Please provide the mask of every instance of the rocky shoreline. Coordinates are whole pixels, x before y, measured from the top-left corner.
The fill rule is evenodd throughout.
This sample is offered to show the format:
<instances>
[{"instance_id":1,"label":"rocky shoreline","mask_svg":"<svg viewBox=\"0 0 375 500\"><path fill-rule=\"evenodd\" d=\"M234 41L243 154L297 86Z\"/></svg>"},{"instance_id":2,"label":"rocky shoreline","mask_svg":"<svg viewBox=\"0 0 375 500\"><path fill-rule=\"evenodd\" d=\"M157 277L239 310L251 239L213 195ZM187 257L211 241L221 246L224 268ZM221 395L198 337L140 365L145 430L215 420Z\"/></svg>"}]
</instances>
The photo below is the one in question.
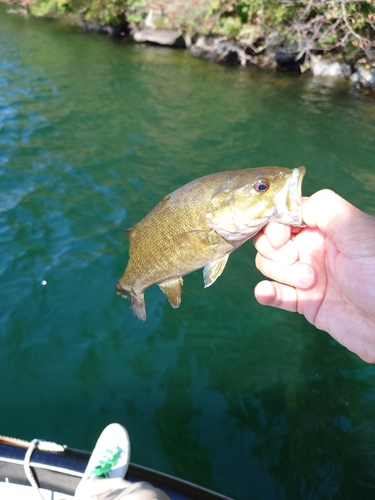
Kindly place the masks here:
<instances>
[{"instance_id":1,"label":"rocky shoreline","mask_svg":"<svg viewBox=\"0 0 375 500\"><path fill-rule=\"evenodd\" d=\"M309 70L312 75L326 78L346 80L357 89L369 93L375 93L375 60L371 64L364 59L359 59L351 64L327 58L321 55L283 51L277 50L269 50L259 54L235 41L221 36L210 36L198 35L192 38L187 34L182 34L178 30L168 29L160 29L149 26L141 28L134 26L125 32L117 32L110 26L104 26L97 23L83 22L82 31L125 37L134 42L139 43L186 49L195 57L221 64L246 66L255 65L262 68L293 72L302 74Z\"/></svg>"},{"instance_id":2,"label":"rocky shoreline","mask_svg":"<svg viewBox=\"0 0 375 500\"><path fill-rule=\"evenodd\" d=\"M233 39L223 36L198 34L193 37L188 33L182 33L176 29L156 28L151 19L146 19L142 25L128 24L121 26L104 25L96 21L83 21L79 23L83 32L100 34L110 36L121 37L130 42L163 46L189 50L192 56L220 64L247 66L255 65L262 68L293 72L301 74L307 72L320 77L345 80L357 89L366 93L375 94L375 60L370 62L364 57L351 61L340 60L340 54L336 55L336 59L328 58L323 54L318 53L289 51L277 46L264 48L260 47L248 47ZM9 8L8 13L28 15L27 8Z\"/></svg>"}]
</instances>

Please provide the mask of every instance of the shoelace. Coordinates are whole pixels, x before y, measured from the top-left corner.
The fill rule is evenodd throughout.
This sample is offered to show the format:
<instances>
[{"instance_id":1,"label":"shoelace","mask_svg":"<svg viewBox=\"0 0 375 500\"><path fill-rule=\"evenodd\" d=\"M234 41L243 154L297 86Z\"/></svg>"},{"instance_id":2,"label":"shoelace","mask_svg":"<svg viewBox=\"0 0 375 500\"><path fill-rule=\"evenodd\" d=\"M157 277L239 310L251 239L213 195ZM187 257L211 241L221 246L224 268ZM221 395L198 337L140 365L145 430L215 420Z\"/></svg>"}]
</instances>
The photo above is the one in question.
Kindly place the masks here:
<instances>
[{"instance_id":1,"label":"shoelace","mask_svg":"<svg viewBox=\"0 0 375 500\"><path fill-rule=\"evenodd\" d=\"M104 476L111 470L113 466L117 463L120 456L121 450L118 446L114 449L107 449L103 456L92 472L90 473L90 477L99 477Z\"/></svg>"}]
</instances>

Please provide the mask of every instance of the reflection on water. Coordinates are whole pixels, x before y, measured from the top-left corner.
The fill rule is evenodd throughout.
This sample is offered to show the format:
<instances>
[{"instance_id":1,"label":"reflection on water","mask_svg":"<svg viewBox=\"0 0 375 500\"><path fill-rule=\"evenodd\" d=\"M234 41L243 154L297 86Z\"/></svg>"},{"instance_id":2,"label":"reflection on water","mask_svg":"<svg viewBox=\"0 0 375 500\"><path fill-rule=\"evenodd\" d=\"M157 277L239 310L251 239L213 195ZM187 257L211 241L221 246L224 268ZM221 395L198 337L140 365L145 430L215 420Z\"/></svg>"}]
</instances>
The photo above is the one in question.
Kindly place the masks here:
<instances>
[{"instance_id":1,"label":"reflection on water","mask_svg":"<svg viewBox=\"0 0 375 500\"><path fill-rule=\"evenodd\" d=\"M132 460L205 485L240 500L256 499L371 498L374 485L374 457L375 367L367 365L297 315L263 308L254 301L252 289L259 278L253 264L255 252L250 242L233 253L223 274L213 287L204 290L201 270L186 277L182 307L174 311L156 286L147 290L148 320L143 324L132 315L128 302L115 295L115 285L127 262L128 243L123 231L140 220L165 195L193 178L220 170L264 165L307 166L304 195L325 187L332 188L363 209L375 214L373 169L375 121L375 105L343 84L250 69L228 68L205 63L182 51L129 46L96 36L88 36L56 23L5 15L6 7L0 4L0 221L1 233L0 272L0 370L2 381L1 433L30 439L38 436L89 449L104 425L115 420L127 425L132 441Z\"/></svg>"},{"instance_id":2,"label":"reflection on water","mask_svg":"<svg viewBox=\"0 0 375 500\"><path fill-rule=\"evenodd\" d=\"M353 179L357 185L362 198L366 205L366 211L375 216L375 199L374 195L375 189L375 180L374 165L370 158L375 153L374 148L370 143L368 148L369 158L367 162L364 162L359 165L355 164L345 166L345 170Z\"/></svg>"}]
</instances>

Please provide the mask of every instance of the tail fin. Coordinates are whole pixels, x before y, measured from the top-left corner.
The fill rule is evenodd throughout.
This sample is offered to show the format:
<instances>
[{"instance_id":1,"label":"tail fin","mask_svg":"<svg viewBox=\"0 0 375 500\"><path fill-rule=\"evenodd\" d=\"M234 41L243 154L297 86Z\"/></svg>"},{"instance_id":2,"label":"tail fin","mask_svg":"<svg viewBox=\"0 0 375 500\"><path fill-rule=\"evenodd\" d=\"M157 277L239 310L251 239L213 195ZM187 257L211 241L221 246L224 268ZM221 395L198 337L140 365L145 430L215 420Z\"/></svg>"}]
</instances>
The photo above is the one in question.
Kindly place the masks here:
<instances>
[{"instance_id":1,"label":"tail fin","mask_svg":"<svg viewBox=\"0 0 375 500\"><path fill-rule=\"evenodd\" d=\"M120 284L121 279L117 284L116 289L118 294L131 301L131 307L135 315L142 321L146 321L146 308L144 298L144 293L136 293L132 288L124 287L124 285Z\"/></svg>"}]
</instances>

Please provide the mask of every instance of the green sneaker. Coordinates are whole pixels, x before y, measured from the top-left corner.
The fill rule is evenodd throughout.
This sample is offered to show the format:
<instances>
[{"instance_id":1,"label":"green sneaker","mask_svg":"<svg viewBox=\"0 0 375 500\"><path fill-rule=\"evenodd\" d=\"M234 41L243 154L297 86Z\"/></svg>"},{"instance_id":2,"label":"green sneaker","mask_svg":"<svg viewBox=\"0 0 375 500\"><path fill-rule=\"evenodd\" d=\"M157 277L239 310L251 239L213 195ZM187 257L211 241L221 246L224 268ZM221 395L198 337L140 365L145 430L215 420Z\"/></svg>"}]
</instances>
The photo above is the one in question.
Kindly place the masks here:
<instances>
[{"instance_id":1,"label":"green sneaker","mask_svg":"<svg viewBox=\"0 0 375 500\"><path fill-rule=\"evenodd\" d=\"M130 443L128 434L125 428L119 424L115 423L107 426L102 432L98 439L87 466L82 479L87 479L93 477L113 478L117 477L124 478L128 469L130 458Z\"/></svg>"}]
</instances>

